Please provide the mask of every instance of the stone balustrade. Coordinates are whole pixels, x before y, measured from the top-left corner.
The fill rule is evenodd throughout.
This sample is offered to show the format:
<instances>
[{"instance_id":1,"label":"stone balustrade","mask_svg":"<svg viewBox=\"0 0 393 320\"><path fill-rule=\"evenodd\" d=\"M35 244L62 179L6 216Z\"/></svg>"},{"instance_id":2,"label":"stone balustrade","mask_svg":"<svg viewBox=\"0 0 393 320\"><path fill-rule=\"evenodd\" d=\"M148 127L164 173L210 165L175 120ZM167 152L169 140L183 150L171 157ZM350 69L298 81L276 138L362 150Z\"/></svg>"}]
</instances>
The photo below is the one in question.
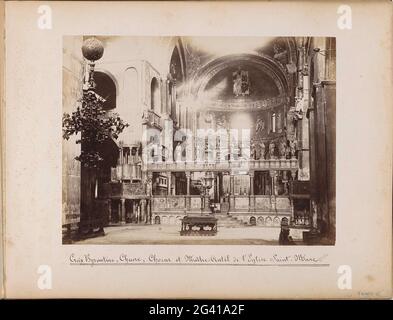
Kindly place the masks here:
<instances>
[{"instance_id":1,"label":"stone balustrade","mask_svg":"<svg viewBox=\"0 0 393 320\"><path fill-rule=\"evenodd\" d=\"M106 194L103 194L103 198L127 199L146 198L145 188L142 183L125 183L111 182L109 183L103 184L103 192Z\"/></svg>"},{"instance_id":2,"label":"stone balustrade","mask_svg":"<svg viewBox=\"0 0 393 320\"><path fill-rule=\"evenodd\" d=\"M209 100L204 100L199 103L207 109L213 111L222 111L226 112L230 111L249 110L266 110L283 105L288 103L288 97L284 96L275 97L254 101L243 101L245 100L237 101L233 101ZM179 102L181 104L187 104L187 101L183 102L180 99Z\"/></svg>"},{"instance_id":3,"label":"stone balustrade","mask_svg":"<svg viewBox=\"0 0 393 320\"><path fill-rule=\"evenodd\" d=\"M234 195L234 207L230 208L230 212L247 212L251 211L260 212L275 212L278 214L291 212L291 204L289 198L285 196L256 195L252 196L244 196ZM188 196L184 195L158 196L152 196L152 208L153 212L164 212L168 211L173 212L200 212L201 208L201 197L197 195L192 195ZM253 206L250 206L250 198L253 202Z\"/></svg>"},{"instance_id":4,"label":"stone balustrade","mask_svg":"<svg viewBox=\"0 0 393 320\"><path fill-rule=\"evenodd\" d=\"M167 172L194 171L198 172L209 171L234 171L257 170L263 171L272 170L289 170L293 171L298 169L298 160L294 158L295 159L280 159L258 160L239 160L227 161L205 162L160 162L150 163L145 166L148 171L163 172Z\"/></svg>"},{"instance_id":5,"label":"stone balustrade","mask_svg":"<svg viewBox=\"0 0 393 320\"><path fill-rule=\"evenodd\" d=\"M201 196L197 195L192 195L188 196L184 195L180 195L160 196L154 195L152 198L152 211L160 213L163 212L179 212L183 213L188 212L201 212Z\"/></svg>"},{"instance_id":6,"label":"stone balustrade","mask_svg":"<svg viewBox=\"0 0 393 320\"><path fill-rule=\"evenodd\" d=\"M284 196L257 195L253 196L246 196L234 195L233 205L230 209L230 216L234 219L244 224L264 226L279 227L282 219L290 220L293 214L293 209L289 198ZM201 214L201 196L171 195L173 196L153 196L152 201L152 209L153 223L168 224L180 224L181 219L188 215ZM250 201L252 201L252 205L250 207Z\"/></svg>"},{"instance_id":7,"label":"stone balustrade","mask_svg":"<svg viewBox=\"0 0 393 320\"><path fill-rule=\"evenodd\" d=\"M140 180L142 179L142 175L141 166L136 164L123 164L115 167L116 168L111 168L111 179L112 181L135 180Z\"/></svg>"},{"instance_id":8,"label":"stone balustrade","mask_svg":"<svg viewBox=\"0 0 393 320\"><path fill-rule=\"evenodd\" d=\"M161 130L163 127L161 119L161 117L152 110L146 110L143 112L142 123L142 124L146 124L152 127L155 127Z\"/></svg>"}]
</instances>

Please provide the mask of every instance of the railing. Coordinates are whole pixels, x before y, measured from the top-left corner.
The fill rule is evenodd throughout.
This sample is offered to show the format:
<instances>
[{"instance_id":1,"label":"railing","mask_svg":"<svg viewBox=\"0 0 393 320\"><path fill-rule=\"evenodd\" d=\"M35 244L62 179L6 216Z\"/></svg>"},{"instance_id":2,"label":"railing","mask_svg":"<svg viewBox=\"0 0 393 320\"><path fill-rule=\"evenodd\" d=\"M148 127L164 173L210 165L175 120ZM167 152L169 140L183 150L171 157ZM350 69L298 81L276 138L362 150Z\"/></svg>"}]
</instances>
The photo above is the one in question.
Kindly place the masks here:
<instances>
[{"instance_id":1,"label":"railing","mask_svg":"<svg viewBox=\"0 0 393 320\"><path fill-rule=\"evenodd\" d=\"M146 197L145 188L143 184L141 183L117 183L110 182L112 183L105 183L102 189L104 193L103 197L110 198L129 198L142 197Z\"/></svg>"},{"instance_id":2,"label":"railing","mask_svg":"<svg viewBox=\"0 0 393 320\"><path fill-rule=\"evenodd\" d=\"M288 197L280 196L273 196L257 195L255 196L234 196L234 200L231 205L230 213L233 218L242 223L254 225L278 227L280 226L281 219L291 219L293 212L291 201ZM154 223L169 224L180 224L183 217L189 215L202 214L201 207L201 196L195 196L175 195L177 196L153 196L152 201L152 211ZM221 214L226 214L228 211L221 211ZM227 201L225 204L230 205Z\"/></svg>"},{"instance_id":3,"label":"railing","mask_svg":"<svg viewBox=\"0 0 393 320\"><path fill-rule=\"evenodd\" d=\"M284 96L280 96L278 97L274 97L261 100L253 101L247 101L239 99L239 101L230 101L232 102L216 100L213 101L209 100L205 100L201 102L206 109L213 110L226 111L230 111L237 110L235 111L252 109L259 110L264 110L272 108L288 103L288 97Z\"/></svg>"},{"instance_id":4,"label":"railing","mask_svg":"<svg viewBox=\"0 0 393 320\"><path fill-rule=\"evenodd\" d=\"M142 120L142 124L146 124L152 126L150 127L155 127L161 130L163 127L161 121L161 117L152 110L145 110L143 113Z\"/></svg>"},{"instance_id":5,"label":"railing","mask_svg":"<svg viewBox=\"0 0 393 320\"><path fill-rule=\"evenodd\" d=\"M287 212L291 211L291 204L289 198L285 196L272 196L260 195L256 195L255 197L254 195L255 201L255 209L259 211L268 211Z\"/></svg>"},{"instance_id":6,"label":"railing","mask_svg":"<svg viewBox=\"0 0 393 320\"><path fill-rule=\"evenodd\" d=\"M250 207L250 201L252 201L255 211L264 212L271 212L273 211L277 213L282 212L288 213L291 212L291 204L289 198L284 196L254 195L256 196L234 196L234 206L229 210L234 211L249 211ZM182 195L171 196L153 196L152 201L152 208L154 212L163 212L170 211L175 212L177 211L182 212L186 210L190 212L194 211L198 213L201 209L201 197L193 195L190 196Z\"/></svg>"},{"instance_id":7,"label":"railing","mask_svg":"<svg viewBox=\"0 0 393 320\"><path fill-rule=\"evenodd\" d=\"M164 212L168 211L177 212L177 211L182 212L186 210L192 212L192 211L199 212L201 209L201 196L189 195L191 196L181 195L172 195L168 196L152 196L152 210L156 212Z\"/></svg>"},{"instance_id":8,"label":"railing","mask_svg":"<svg viewBox=\"0 0 393 320\"><path fill-rule=\"evenodd\" d=\"M172 171L172 172L181 171L231 171L254 170L298 170L298 159L271 159L269 160L236 160L228 161L206 162L160 162L147 164L147 171L165 172Z\"/></svg>"},{"instance_id":9,"label":"railing","mask_svg":"<svg viewBox=\"0 0 393 320\"><path fill-rule=\"evenodd\" d=\"M140 165L128 164L122 164L124 165L119 165L115 168L111 168L111 181L134 180L141 180L142 178L142 174L141 167Z\"/></svg>"}]
</instances>

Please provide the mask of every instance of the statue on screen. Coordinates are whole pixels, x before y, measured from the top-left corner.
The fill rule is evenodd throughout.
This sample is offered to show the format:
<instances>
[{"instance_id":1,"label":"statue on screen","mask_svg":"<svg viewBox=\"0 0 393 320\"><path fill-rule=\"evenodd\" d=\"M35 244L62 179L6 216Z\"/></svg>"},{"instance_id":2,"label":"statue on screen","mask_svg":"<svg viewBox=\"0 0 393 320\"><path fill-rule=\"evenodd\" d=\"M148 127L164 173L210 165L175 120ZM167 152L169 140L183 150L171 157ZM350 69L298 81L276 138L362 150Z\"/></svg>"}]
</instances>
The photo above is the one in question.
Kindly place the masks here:
<instances>
[{"instance_id":1,"label":"statue on screen","mask_svg":"<svg viewBox=\"0 0 393 320\"><path fill-rule=\"evenodd\" d=\"M261 140L259 147L260 145L260 158L258 159L263 160L265 159L265 148L266 148L264 143Z\"/></svg>"},{"instance_id":2,"label":"statue on screen","mask_svg":"<svg viewBox=\"0 0 393 320\"><path fill-rule=\"evenodd\" d=\"M256 126L256 133L262 132L265 128L265 124L263 119L264 118L260 117L257 119Z\"/></svg>"},{"instance_id":3,"label":"statue on screen","mask_svg":"<svg viewBox=\"0 0 393 320\"><path fill-rule=\"evenodd\" d=\"M269 153L269 159L273 159L277 158L275 156L275 144L272 140L269 144L268 155Z\"/></svg>"}]
</instances>

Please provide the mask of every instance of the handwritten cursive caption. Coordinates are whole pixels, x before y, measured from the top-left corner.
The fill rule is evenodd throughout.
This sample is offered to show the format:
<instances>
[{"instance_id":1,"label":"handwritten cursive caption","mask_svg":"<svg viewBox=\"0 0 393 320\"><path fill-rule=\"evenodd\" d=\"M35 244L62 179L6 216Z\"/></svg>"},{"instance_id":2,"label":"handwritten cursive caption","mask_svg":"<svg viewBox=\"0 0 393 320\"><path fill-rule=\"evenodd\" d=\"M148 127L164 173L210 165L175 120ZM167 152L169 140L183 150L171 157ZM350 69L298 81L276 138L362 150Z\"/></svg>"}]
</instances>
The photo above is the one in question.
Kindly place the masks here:
<instances>
[{"instance_id":1,"label":"handwritten cursive caption","mask_svg":"<svg viewBox=\"0 0 393 320\"><path fill-rule=\"evenodd\" d=\"M257 255L250 253L239 255L232 255L228 254L222 255L198 255L188 254L176 256L164 256L154 253L149 254L145 256L134 256L126 253L122 253L117 256L99 255L96 256L90 253L81 254L71 253L69 257L69 264L82 266L87 265L93 266L108 265L195 265L220 265L259 266L330 266L326 263L327 255L313 256L300 253L298 254L285 255L275 254L265 256Z\"/></svg>"}]
</instances>

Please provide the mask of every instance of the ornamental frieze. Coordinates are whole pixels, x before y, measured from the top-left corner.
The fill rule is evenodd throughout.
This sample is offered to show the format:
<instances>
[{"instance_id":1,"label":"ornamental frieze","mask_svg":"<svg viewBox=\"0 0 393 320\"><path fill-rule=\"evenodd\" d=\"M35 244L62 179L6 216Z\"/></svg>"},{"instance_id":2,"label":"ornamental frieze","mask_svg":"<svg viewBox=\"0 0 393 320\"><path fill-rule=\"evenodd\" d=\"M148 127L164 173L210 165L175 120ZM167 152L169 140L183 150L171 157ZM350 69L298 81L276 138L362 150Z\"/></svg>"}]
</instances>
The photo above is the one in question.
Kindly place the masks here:
<instances>
[{"instance_id":1,"label":"ornamental frieze","mask_svg":"<svg viewBox=\"0 0 393 320\"><path fill-rule=\"evenodd\" d=\"M205 101L201 102L206 109L213 111L225 111L230 112L228 111L251 110L267 110L289 103L289 98L285 96L276 97L255 101L222 101L218 100L212 101Z\"/></svg>"}]
</instances>

